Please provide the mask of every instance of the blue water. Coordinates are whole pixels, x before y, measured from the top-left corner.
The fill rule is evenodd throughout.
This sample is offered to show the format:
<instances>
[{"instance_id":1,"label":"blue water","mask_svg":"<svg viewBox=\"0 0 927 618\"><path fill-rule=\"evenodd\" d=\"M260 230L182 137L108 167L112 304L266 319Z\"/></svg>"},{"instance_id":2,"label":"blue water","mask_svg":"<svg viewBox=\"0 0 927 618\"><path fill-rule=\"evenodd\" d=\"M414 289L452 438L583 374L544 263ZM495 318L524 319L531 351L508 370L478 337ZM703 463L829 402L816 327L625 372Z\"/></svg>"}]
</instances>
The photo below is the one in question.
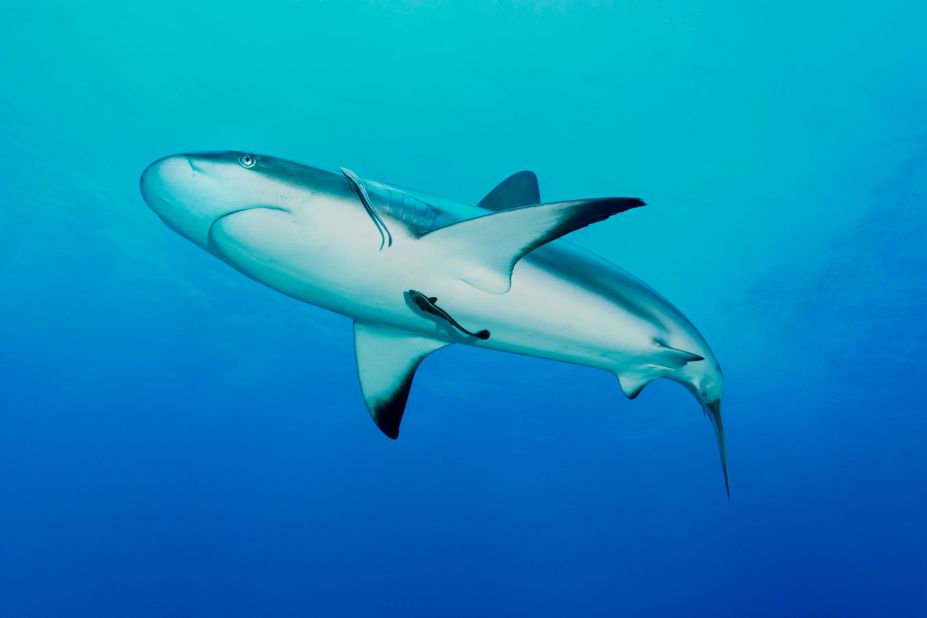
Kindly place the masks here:
<instances>
[{"instance_id":1,"label":"blue water","mask_svg":"<svg viewBox=\"0 0 927 618\"><path fill-rule=\"evenodd\" d=\"M0 13L0 617L127 616L927 616L927 425L922 384L927 336L927 41L921 2L614 3L334 2L201 2L148 3L3 2ZM725 498L712 430L689 393L659 381L630 403L605 372L457 346L428 358L417 376L400 441L387 441L371 423L356 383L350 320L283 297L245 278L167 229L142 202L136 185L142 168L165 153L243 148L474 202L510 172L535 169L545 199L638 194L650 205L571 235L662 291L700 327L724 366L732 499Z\"/></svg>"}]
</instances>

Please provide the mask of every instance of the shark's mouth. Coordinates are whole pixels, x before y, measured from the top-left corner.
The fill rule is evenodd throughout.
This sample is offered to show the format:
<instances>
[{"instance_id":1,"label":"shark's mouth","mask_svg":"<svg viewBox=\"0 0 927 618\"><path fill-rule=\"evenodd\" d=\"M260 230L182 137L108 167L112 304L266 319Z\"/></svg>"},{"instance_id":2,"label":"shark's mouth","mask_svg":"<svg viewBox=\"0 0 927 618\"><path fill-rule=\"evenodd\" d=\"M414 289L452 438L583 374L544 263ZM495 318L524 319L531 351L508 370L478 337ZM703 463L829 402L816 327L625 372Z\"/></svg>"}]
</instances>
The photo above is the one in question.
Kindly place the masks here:
<instances>
[{"instance_id":1,"label":"shark's mouth","mask_svg":"<svg viewBox=\"0 0 927 618\"><path fill-rule=\"evenodd\" d=\"M231 211L216 218L210 225L207 236L211 241L216 225L228 218L241 213L257 210L264 210L277 211L291 214L291 211L285 208L276 206L252 206Z\"/></svg>"},{"instance_id":2,"label":"shark's mouth","mask_svg":"<svg viewBox=\"0 0 927 618\"><path fill-rule=\"evenodd\" d=\"M222 229L224 224L228 223L232 219L245 213L251 213L255 211L266 211L283 213L287 215L293 214L288 209L276 206L252 206L231 211L218 217L211 223L207 233L207 249L222 258L221 243L217 241L217 233Z\"/></svg>"}]
</instances>

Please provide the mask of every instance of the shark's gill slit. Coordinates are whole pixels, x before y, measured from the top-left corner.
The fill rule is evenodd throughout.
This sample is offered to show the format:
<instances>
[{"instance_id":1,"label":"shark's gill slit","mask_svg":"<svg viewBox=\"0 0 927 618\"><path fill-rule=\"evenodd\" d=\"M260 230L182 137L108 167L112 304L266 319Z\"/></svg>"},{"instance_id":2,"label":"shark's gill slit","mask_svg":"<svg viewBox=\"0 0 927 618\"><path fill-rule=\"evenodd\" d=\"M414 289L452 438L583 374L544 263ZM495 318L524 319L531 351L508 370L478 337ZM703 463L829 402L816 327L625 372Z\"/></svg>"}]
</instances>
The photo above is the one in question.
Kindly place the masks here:
<instances>
[{"instance_id":1,"label":"shark's gill slit","mask_svg":"<svg viewBox=\"0 0 927 618\"><path fill-rule=\"evenodd\" d=\"M379 215L372 206L365 187L360 179L353 171L342 167L341 172L349 181L354 189L366 211L380 234L381 240L379 250L392 245L392 235L388 228Z\"/></svg>"},{"instance_id":2,"label":"shark's gill slit","mask_svg":"<svg viewBox=\"0 0 927 618\"><path fill-rule=\"evenodd\" d=\"M207 243L212 247L213 241L213 233L216 226L225 219L233 215L252 210L269 210L282 212L292 214L292 213L289 209L278 206L271 206L253 206L237 209L223 214L212 221L209 226L207 231L206 238Z\"/></svg>"}]
</instances>

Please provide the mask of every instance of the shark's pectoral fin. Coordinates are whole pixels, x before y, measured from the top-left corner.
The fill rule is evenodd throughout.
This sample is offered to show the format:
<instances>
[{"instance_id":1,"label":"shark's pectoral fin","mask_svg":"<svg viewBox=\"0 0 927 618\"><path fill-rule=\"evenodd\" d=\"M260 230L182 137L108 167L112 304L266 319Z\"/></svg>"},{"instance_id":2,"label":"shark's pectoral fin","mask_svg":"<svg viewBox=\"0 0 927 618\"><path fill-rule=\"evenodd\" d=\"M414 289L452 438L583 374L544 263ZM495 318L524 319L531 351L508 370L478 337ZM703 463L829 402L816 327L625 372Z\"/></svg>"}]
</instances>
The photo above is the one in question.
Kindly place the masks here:
<instances>
[{"instance_id":1,"label":"shark's pectoral fin","mask_svg":"<svg viewBox=\"0 0 927 618\"><path fill-rule=\"evenodd\" d=\"M499 294L507 292L510 288L512 271L517 261L534 249L575 230L605 219L616 214L645 204L638 198L600 198L552 203L511 209L467 220L437 229L421 237L421 241L433 243L449 262L448 266L461 279L481 290Z\"/></svg>"},{"instance_id":2,"label":"shark's pectoral fin","mask_svg":"<svg viewBox=\"0 0 927 618\"><path fill-rule=\"evenodd\" d=\"M478 207L489 210L498 211L524 206L540 204L540 191L536 175L530 171L520 171L508 177L494 188L478 203Z\"/></svg>"},{"instance_id":3,"label":"shark's pectoral fin","mask_svg":"<svg viewBox=\"0 0 927 618\"><path fill-rule=\"evenodd\" d=\"M401 421L416 369L427 355L449 344L448 343L388 327L355 322L355 350L359 379L366 404L374 421L383 433L393 439L397 438Z\"/></svg>"}]
</instances>

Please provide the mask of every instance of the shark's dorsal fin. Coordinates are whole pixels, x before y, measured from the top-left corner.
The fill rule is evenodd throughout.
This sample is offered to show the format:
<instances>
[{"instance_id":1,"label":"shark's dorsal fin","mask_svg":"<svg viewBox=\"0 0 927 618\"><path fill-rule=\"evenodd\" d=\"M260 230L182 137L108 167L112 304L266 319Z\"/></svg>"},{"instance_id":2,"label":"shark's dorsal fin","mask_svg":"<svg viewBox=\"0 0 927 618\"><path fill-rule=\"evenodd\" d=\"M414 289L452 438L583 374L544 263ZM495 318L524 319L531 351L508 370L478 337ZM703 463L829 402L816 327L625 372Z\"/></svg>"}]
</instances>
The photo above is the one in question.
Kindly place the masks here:
<instances>
[{"instance_id":1,"label":"shark's dorsal fin","mask_svg":"<svg viewBox=\"0 0 927 618\"><path fill-rule=\"evenodd\" d=\"M539 204L541 200L537 176L531 171L520 171L510 176L501 182L494 188L479 202L478 207L489 210L498 211L524 206Z\"/></svg>"},{"instance_id":2,"label":"shark's dorsal fin","mask_svg":"<svg viewBox=\"0 0 927 618\"><path fill-rule=\"evenodd\" d=\"M355 322L355 350L359 379L366 404L374 421L383 433L394 440L398 437L400 424L416 369L427 355L447 345L449 343L388 327Z\"/></svg>"},{"instance_id":3,"label":"shark's dorsal fin","mask_svg":"<svg viewBox=\"0 0 927 618\"><path fill-rule=\"evenodd\" d=\"M481 290L499 294L507 292L510 288L512 271L518 260L534 249L575 230L605 219L616 214L645 204L639 198L598 198L551 203L512 209L486 215L452 224L435 230L421 237L422 241L431 242L448 261L448 267L461 279Z\"/></svg>"}]
</instances>

